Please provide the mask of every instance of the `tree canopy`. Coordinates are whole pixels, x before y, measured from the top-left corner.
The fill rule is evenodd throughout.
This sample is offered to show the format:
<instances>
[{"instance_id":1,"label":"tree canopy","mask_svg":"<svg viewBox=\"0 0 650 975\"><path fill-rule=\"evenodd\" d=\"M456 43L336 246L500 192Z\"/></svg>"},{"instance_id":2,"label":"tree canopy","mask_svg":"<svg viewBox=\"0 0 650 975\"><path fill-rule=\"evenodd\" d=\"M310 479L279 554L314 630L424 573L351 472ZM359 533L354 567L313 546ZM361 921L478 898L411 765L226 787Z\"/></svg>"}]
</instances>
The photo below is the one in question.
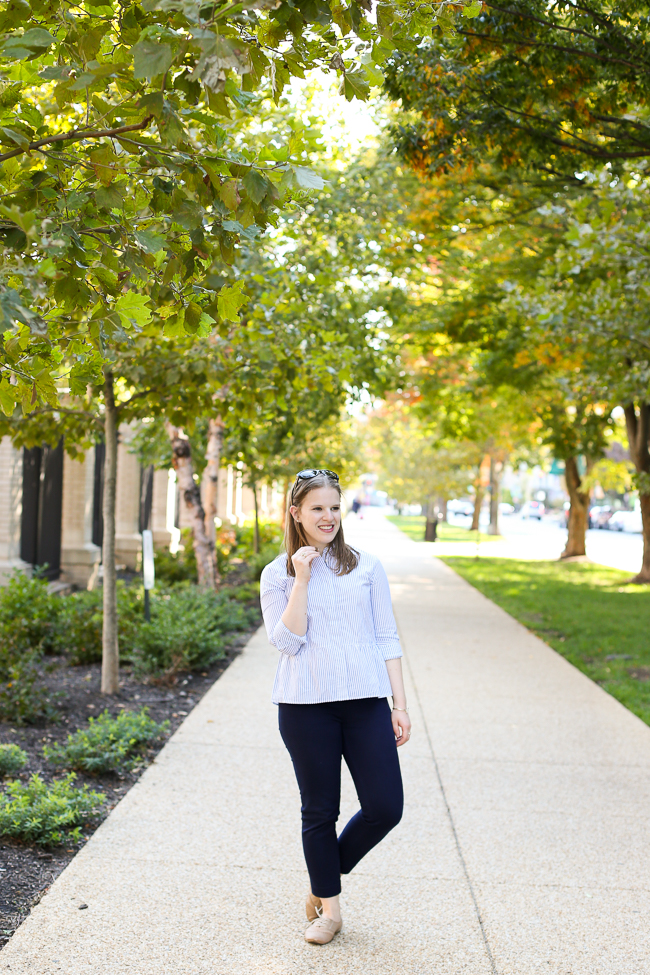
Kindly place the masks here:
<instances>
[{"instance_id":1,"label":"tree canopy","mask_svg":"<svg viewBox=\"0 0 650 975\"><path fill-rule=\"evenodd\" d=\"M398 126L401 150L414 165L431 174L482 163L487 157L496 159L500 167L511 172L527 168L550 177L573 180L577 171L607 163L617 165L650 157L650 127L647 120L650 95L650 23L647 6L628 0L615 5L599 0L589 4L560 0L516 0L484 4L478 18L460 25L455 35L436 35L416 52L398 52L388 60L387 88L416 119Z\"/></svg>"}]
</instances>

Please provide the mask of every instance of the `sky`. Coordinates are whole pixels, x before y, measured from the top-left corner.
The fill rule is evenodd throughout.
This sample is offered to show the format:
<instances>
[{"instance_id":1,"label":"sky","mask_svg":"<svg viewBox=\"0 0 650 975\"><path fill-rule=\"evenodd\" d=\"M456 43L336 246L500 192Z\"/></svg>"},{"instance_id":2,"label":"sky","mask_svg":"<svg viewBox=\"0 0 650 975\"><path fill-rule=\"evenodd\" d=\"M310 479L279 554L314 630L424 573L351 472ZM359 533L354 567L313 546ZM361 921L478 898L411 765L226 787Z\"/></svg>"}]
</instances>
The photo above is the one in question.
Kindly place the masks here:
<instances>
[{"instance_id":1,"label":"sky","mask_svg":"<svg viewBox=\"0 0 650 975\"><path fill-rule=\"evenodd\" d=\"M354 155L365 146L373 143L378 136L380 129L375 117L381 105L379 97L370 97L366 103L356 99L350 102L338 93L338 82L329 75L318 72L312 72L307 80L292 79L292 91L290 97L300 101L306 88L310 86L313 90L311 105L318 115L326 120L322 128L323 136L333 146L342 144L347 145L349 154Z\"/></svg>"}]
</instances>

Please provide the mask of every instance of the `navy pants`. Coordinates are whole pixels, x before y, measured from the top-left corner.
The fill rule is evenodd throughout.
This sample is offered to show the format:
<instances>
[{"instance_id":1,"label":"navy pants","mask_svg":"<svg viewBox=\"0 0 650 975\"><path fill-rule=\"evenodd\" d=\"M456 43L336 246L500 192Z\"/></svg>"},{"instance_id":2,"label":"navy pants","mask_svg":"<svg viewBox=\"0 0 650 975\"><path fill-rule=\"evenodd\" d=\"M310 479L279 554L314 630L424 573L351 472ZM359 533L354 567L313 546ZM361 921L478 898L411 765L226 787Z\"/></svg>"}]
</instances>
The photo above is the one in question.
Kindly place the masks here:
<instances>
[{"instance_id":1,"label":"navy pants","mask_svg":"<svg viewBox=\"0 0 650 975\"><path fill-rule=\"evenodd\" d=\"M340 874L347 874L401 819L403 807L403 790L396 744L387 700L383 697L316 704L279 704L280 733L292 759L301 795L303 847L313 894L320 897L331 897L340 893ZM361 806L337 839L336 826L340 811L341 763L342 756L349 768Z\"/></svg>"}]
</instances>

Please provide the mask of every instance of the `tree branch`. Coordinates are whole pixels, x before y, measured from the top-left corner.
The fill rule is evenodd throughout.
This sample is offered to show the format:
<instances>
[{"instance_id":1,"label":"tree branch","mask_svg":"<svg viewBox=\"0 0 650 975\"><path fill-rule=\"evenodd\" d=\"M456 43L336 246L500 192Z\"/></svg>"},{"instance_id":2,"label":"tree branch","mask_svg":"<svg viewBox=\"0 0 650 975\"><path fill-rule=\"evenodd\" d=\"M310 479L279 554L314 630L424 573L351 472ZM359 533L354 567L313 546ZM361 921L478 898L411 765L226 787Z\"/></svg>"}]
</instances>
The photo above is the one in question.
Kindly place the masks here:
<instances>
[{"instance_id":1,"label":"tree branch","mask_svg":"<svg viewBox=\"0 0 650 975\"><path fill-rule=\"evenodd\" d=\"M510 106L500 103L495 97L489 97L485 90L469 88L474 93L480 95L497 107L504 111L520 118L543 124L554 124L556 129L563 135L574 141L569 143L547 132L539 132L523 124L521 129L531 136L538 136L542 135L544 139L560 147L583 153L592 157L608 159L615 158L640 158L650 156L650 146L644 150L634 152L618 150L613 148L607 151L606 147L599 151L594 143L562 130L561 123L554 123L550 120L541 116L520 111ZM613 140L615 136L607 136Z\"/></svg>"},{"instance_id":2,"label":"tree branch","mask_svg":"<svg viewBox=\"0 0 650 975\"><path fill-rule=\"evenodd\" d=\"M33 150L37 150L46 145L68 141L78 141L86 139L95 139L118 136L127 132L142 130L146 127L154 116L150 115L139 123L112 129L97 130L79 129L49 137L0 155L0 162Z\"/></svg>"},{"instance_id":3,"label":"tree branch","mask_svg":"<svg viewBox=\"0 0 650 975\"><path fill-rule=\"evenodd\" d=\"M572 48L553 43L548 43L524 37L506 38L497 38L490 34L482 34L461 29L457 32L464 36L490 41L494 45L500 45L503 49L512 44L533 48L576 54L582 57L610 64L618 63L638 71L639 66L622 58L592 53L582 48Z\"/></svg>"},{"instance_id":4,"label":"tree branch","mask_svg":"<svg viewBox=\"0 0 650 975\"><path fill-rule=\"evenodd\" d=\"M526 12L506 9L490 2L490 9L496 10L502 13L518 16L523 20L528 20L553 29L573 34L579 34L595 42L604 46L611 46L607 44L608 37L599 37L588 32L581 28L574 26L563 26L553 21L549 21ZM613 26L610 21L605 21L608 31L611 32ZM629 44L629 37L625 37L624 40Z\"/></svg>"},{"instance_id":5,"label":"tree branch","mask_svg":"<svg viewBox=\"0 0 650 975\"><path fill-rule=\"evenodd\" d=\"M28 415L23 415L18 422L23 423L32 417L48 415L55 413L63 414L85 418L103 429L103 419L87 410L70 408L63 407L59 405L53 406L47 405L39 409L31 411Z\"/></svg>"}]
</instances>

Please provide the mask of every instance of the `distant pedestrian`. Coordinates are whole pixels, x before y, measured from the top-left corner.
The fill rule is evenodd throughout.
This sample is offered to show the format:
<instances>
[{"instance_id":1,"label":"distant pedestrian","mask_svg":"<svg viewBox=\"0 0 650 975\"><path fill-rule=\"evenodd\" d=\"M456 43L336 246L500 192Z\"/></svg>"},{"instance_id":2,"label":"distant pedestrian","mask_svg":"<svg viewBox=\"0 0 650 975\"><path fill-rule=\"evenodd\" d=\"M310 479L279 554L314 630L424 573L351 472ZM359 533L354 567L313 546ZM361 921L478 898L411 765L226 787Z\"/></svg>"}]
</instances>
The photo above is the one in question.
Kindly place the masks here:
<instances>
[{"instance_id":1,"label":"distant pedestrian","mask_svg":"<svg viewBox=\"0 0 650 975\"><path fill-rule=\"evenodd\" d=\"M362 507L364 500L364 495L362 491L359 491L355 496L352 503L351 509L353 513L363 519Z\"/></svg>"},{"instance_id":2,"label":"distant pedestrian","mask_svg":"<svg viewBox=\"0 0 650 975\"><path fill-rule=\"evenodd\" d=\"M291 756L301 795L303 848L311 885L305 903L310 924L304 935L308 943L328 944L342 926L339 901L342 878L400 821L404 801L397 748L409 740L411 733L400 660L402 654L393 614L387 577L379 558L345 544L341 522L339 475L331 471L310 469L299 472L292 488L286 521L285 552L265 568L261 580L261 603L269 640L280 652L272 701L279 705L279 731ZM339 814L341 761L344 756L362 805L337 838L336 825ZM392 696L392 710L385 698Z\"/></svg>"}]
</instances>

